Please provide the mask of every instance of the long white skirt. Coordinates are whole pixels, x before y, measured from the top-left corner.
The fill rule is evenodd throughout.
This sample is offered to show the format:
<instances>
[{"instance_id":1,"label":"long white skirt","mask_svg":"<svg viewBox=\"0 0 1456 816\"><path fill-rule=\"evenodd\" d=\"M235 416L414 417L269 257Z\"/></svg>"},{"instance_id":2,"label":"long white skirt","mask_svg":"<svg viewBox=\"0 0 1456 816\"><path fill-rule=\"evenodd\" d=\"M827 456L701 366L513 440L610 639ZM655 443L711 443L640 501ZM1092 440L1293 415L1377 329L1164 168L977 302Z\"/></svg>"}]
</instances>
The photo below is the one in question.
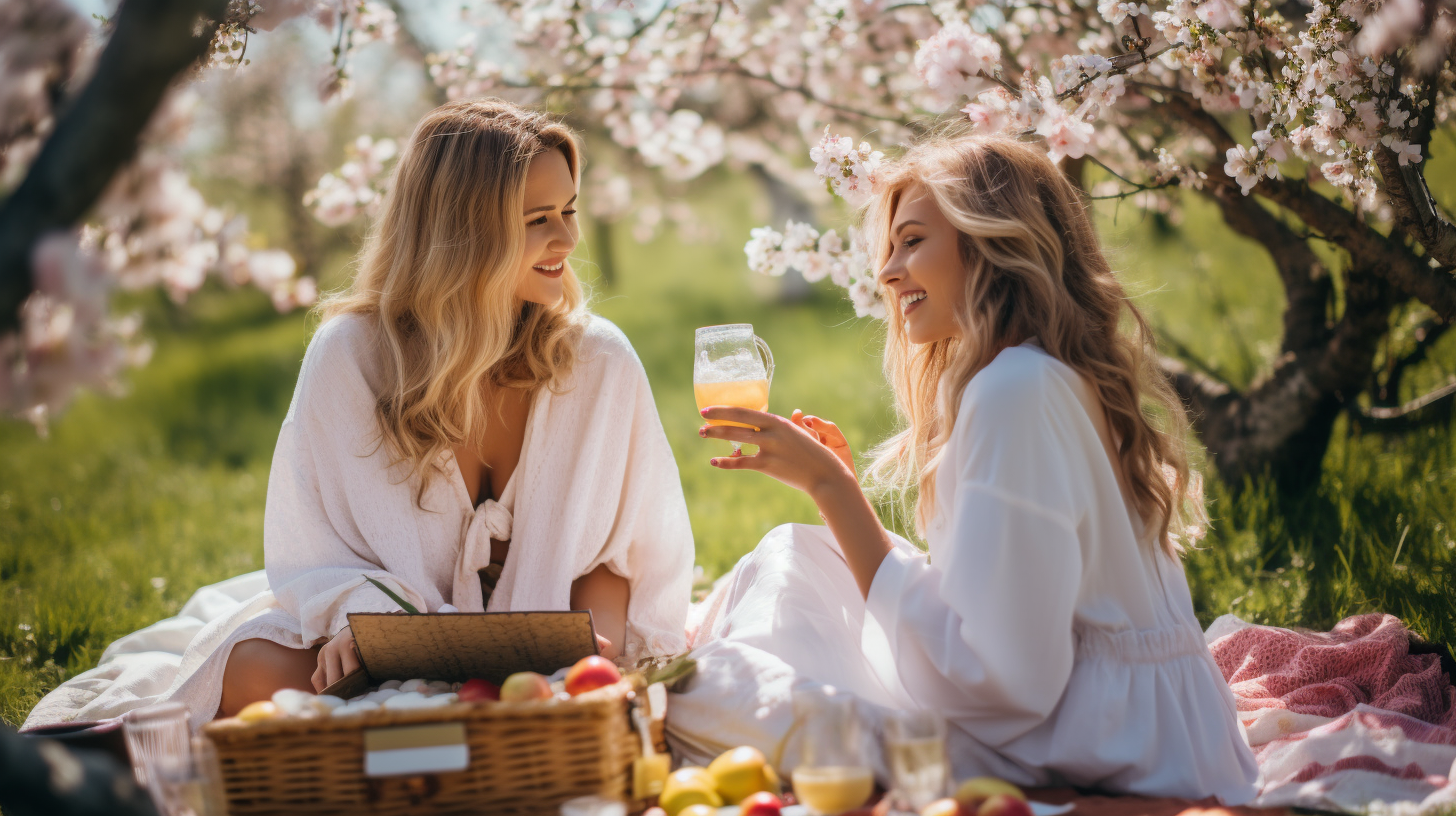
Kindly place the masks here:
<instances>
[{"instance_id":1,"label":"long white skirt","mask_svg":"<svg viewBox=\"0 0 1456 816\"><path fill-rule=\"evenodd\" d=\"M891 710L918 710L926 706L882 685L860 644L866 603L835 539L825 526L789 524L774 529L728 573L690 617L690 643L698 669L684 691L670 698L667 735L671 746L685 764L704 765L729 748L746 745L760 749L772 762L782 747L785 768L796 764L796 740L784 740L793 722L792 696L795 691L825 684L856 695L860 719L865 728L866 756L881 782L890 781L882 749L884 719ZM948 730L948 754L954 779L993 776L1024 785L1049 784L1047 776L1033 773L952 725ZM892 534L893 545L910 553L921 552L908 541Z\"/></svg>"},{"instance_id":2,"label":"long white skirt","mask_svg":"<svg viewBox=\"0 0 1456 816\"><path fill-rule=\"evenodd\" d=\"M880 684L859 650L865 602L836 541L826 527L792 524L775 528L726 575L719 579L709 597L694 609L689 635L698 670L683 693L671 696L667 738L683 763L704 765L724 750L743 745L758 747L772 761L793 721L792 692L825 684L856 695L860 714L869 731L870 760L883 779L885 769L875 736L886 710L911 707L910 701L898 699ZM916 552L912 543L896 537L895 545ZM792 743L783 760L794 765Z\"/></svg>"}]
</instances>

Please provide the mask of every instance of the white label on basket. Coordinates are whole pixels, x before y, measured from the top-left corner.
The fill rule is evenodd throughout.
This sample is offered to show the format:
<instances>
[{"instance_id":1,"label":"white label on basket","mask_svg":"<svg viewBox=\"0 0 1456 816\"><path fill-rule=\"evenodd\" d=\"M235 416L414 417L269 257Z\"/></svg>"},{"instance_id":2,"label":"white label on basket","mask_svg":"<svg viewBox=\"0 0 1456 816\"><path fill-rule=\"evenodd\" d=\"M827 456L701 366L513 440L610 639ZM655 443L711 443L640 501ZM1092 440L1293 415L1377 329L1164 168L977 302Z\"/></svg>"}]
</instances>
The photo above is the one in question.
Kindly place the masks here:
<instances>
[{"instance_id":1,"label":"white label on basket","mask_svg":"<svg viewBox=\"0 0 1456 816\"><path fill-rule=\"evenodd\" d=\"M372 777L463 770L469 766L469 755L464 723L439 723L417 726L372 729L364 731L365 749L365 776Z\"/></svg>"}]
</instances>

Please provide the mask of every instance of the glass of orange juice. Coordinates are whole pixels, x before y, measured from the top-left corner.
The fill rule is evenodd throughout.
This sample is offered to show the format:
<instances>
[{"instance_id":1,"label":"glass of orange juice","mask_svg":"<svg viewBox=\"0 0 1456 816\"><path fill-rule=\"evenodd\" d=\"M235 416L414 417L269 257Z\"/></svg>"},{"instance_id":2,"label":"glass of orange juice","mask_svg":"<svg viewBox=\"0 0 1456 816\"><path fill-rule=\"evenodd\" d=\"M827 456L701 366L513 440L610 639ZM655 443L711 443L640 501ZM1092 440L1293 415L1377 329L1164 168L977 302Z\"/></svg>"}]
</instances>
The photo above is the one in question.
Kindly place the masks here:
<instances>
[{"instance_id":1,"label":"glass of orange juice","mask_svg":"<svg viewBox=\"0 0 1456 816\"><path fill-rule=\"evenodd\" d=\"M770 386L774 367L772 354L766 342L754 334L752 324L730 324L698 328L695 333L694 394L699 410L712 406L731 406L767 412ZM708 420L709 424L757 428L746 424L719 420ZM733 453L741 453L741 443L733 442Z\"/></svg>"},{"instance_id":2,"label":"glass of orange juice","mask_svg":"<svg viewBox=\"0 0 1456 816\"><path fill-rule=\"evenodd\" d=\"M795 730L800 732L801 739L798 763L791 772L792 788L797 799L813 814L831 816L859 808L867 802L874 790L874 777L866 753L867 746L853 697L828 686L800 691L794 694Z\"/></svg>"}]
</instances>

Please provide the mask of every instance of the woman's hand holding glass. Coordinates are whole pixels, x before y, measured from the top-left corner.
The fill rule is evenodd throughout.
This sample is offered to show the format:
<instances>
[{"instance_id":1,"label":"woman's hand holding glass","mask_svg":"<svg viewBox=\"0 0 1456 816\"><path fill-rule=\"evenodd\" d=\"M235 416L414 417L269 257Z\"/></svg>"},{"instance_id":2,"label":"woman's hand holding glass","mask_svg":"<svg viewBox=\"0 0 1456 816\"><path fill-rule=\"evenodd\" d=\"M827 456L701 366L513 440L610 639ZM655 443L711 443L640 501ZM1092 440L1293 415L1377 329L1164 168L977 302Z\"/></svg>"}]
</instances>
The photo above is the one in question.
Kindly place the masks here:
<instances>
[{"instance_id":1,"label":"woman's hand holding glass","mask_svg":"<svg viewBox=\"0 0 1456 816\"><path fill-rule=\"evenodd\" d=\"M893 546L871 504L859 487L848 443L834 423L796 411L788 419L769 413L734 407L710 406L700 412L705 419L740 423L743 427L732 425L706 425L698 429L701 437L757 445L757 454L712 458L711 465L726 470L755 470L807 493L817 506L827 526L837 540L862 593L867 596L880 565Z\"/></svg>"},{"instance_id":2,"label":"woman's hand holding glass","mask_svg":"<svg viewBox=\"0 0 1456 816\"><path fill-rule=\"evenodd\" d=\"M799 410L789 419L769 413L734 407L712 406L700 411L705 419L740 423L751 427L724 425L705 425L698 429L701 437L755 445L759 449L756 454L713 458L711 464L722 469L759 471L808 494L818 502L826 492L848 490L859 493L850 452L843 436L833 424L815 417L805 417Z\"/></svg>"}]
</instances>

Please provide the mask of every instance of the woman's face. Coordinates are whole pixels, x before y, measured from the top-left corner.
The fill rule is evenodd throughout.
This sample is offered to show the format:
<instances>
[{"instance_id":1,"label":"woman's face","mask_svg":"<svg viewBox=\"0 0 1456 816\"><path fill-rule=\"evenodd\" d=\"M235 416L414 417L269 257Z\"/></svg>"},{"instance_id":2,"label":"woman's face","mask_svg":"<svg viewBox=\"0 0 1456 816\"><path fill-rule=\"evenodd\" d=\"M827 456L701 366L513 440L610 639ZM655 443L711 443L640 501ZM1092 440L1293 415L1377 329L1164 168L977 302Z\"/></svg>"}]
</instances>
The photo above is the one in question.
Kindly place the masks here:
<instances>
[{"instance_id":1,"label":"woman's face","mask_svg":"<svg viewBox=\"0 0 1456 816\"><path fill-rule=\"evenodd\" d=\"M565 261L577 244L579 237L575 207L577 187L565 155L560 150L552 149L538 155L530 163L526 179L524 220L525 226L525 242L516 294L518 301L552 305L560 301L564 294L562 278L565 272Z\"/></svg>"},{"instance_id":2,"label":"woman's face","mask_svg":"<svg viewBox=\"0 0 1456 816\"><path fill-rule=\"evenodd\" d=\"M890 221L890 255L878 275L878 282L888 297L888 308L901 310L908 340L917 345L960 336L961 330L955 318L960 299L964 297L965 272L959 249L959 232L942 214L929 191L919 184L909 187L902 193Z\"/></svg>"}]
</instances>

